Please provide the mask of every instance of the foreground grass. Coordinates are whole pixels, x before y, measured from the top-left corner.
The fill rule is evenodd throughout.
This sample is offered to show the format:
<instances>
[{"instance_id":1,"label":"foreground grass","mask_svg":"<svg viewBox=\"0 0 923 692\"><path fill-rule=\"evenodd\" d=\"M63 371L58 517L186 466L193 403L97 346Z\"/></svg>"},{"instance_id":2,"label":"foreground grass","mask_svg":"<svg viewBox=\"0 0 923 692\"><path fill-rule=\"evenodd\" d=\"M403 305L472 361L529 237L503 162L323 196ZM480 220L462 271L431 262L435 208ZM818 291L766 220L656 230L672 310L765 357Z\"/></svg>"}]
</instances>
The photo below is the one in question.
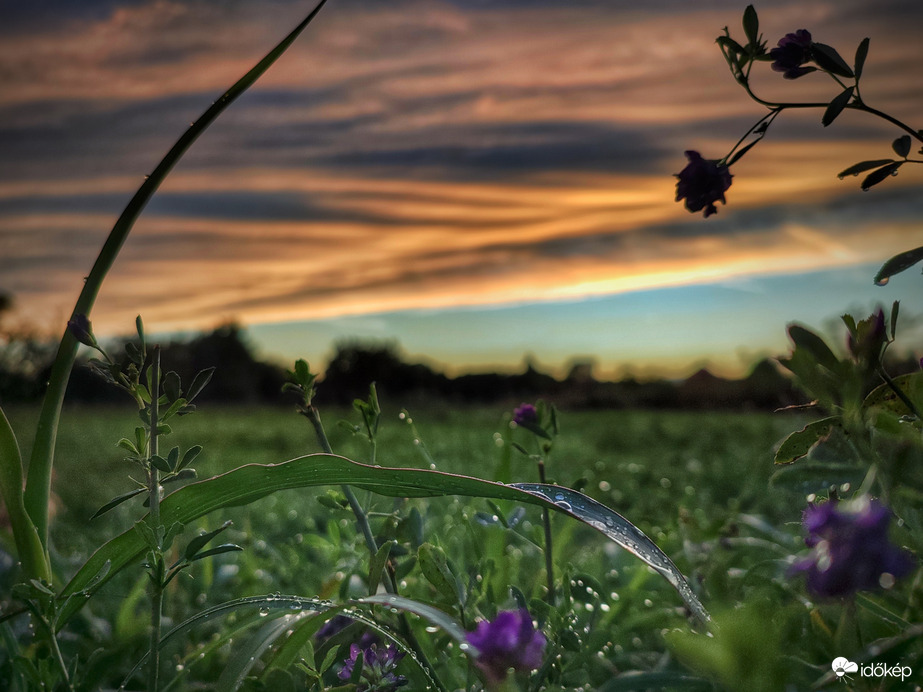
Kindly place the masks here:
<instances>
[{"instance_id":1,"label":"foreground grass","mask_svg":"<svg viewBox=\"0 0 923 692\"><path fill-rule=\"evenodd\" d=\"M550 481L578 488L628 517L660 545L708 600L730 603L747 597L748 575L767 563L765 536L794 545L804 498L797 488L770 488L772 445L799 423L779 414L684 412L562 412L561 433L547 467ZM242 596L279 592L336 599L362 595L369 560L336 488L282 493L202 521L200 528L214 528L227 518L235 523L225 536L246 550L199 563L189 576L176 581L167 599L169 619L179 621L206 605ZM433 603L442 598L415 568L415 547L424 541L442 547L462 583L479 583L459 617L479 609L512 606L511 594L534 600L543 597L544 566L540 512L471 498L396 500L359 493L380 536L394 538L401 592ZM615 671L651 668L663 654L662 632L685 621L675 593L635 559L608 544L588 527L554 517L555 565L563 593L574 603L574 632L605 632L602 640L580 642L580 648L598 650L590 677L606 681ZM59 434L55 486L59 506L52 530L56 568L61 577L71 574L101 542L124 530L145 512L136 499L93 521L89 519L103 503L133 487L128 475L140 477L115 444L120 437L130 437L138 419L129 407L122 409L66 409ZM435 468L491 479L538 481L534 463L511 447L513 440L527 447L535 441L523 430L510 430L508 410L430 406L406 413L386 409L378 441L376 463L389 466ZM249 409L208 407L179 421L169 445L205 447L195 465L202 478L248 463L275 463L319 450L309 424L286 407ZM101 644L121 658L118 672L141 653L144 640L144 574L129 569L104 590L74 627L83 635L68 643L77 651ZM322 412L334 451L364 463L370 460L370 445L350 429L359 421L352 411ZM11 421L26 446L35 410L12 410ZM209 632L201 632L198 645L203 646ZM436 648L434 657L452 655Z\"/></svg>"}]
</instances>

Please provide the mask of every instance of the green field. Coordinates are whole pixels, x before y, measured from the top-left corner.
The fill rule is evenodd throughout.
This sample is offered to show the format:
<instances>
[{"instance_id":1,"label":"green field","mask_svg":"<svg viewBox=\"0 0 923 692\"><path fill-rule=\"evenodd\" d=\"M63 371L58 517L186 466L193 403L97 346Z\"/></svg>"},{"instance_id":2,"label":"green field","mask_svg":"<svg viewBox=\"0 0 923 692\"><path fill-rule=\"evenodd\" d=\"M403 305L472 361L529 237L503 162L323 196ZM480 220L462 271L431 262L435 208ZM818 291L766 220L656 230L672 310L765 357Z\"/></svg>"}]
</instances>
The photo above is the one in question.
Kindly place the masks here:
<instances>
[{"instance_id":1,"label":"green field","mask_svg":"<svg viewBox=\"0 0 923 692\"><path fill-rule=\"evenodd\" d=\"M746 599L753 571L785 569L778 558L797 548L804 494L796 488L771 487L772 445L801 422L783 414L615 411L561 412L561 431L548 462L549 481L579 489L626 516L656 541L691 581L709 608ZM244 551L205 560L173 584L165 611L171 622L180 621L205 606L241 596L278 593L337 598L361 596L369 559L349 512L338 507L339 488L288 491L201 520L200 527L212 529L228 518L235 523L222 537L243 546ZM513 528L504 528L496 515L520 518L514 504L473 498L395 499L359 493L381 538L394 537L403 593L433 603L443 598L418 572L412 547L422 541L443 547L461 584L476 575L479 582L458 615L463 620L478 608L511 607L516 592L535 603L545 587L541 510L529 506ZM579 676L605 681L618 671L651 669L663 658L663 632L686 623L681 601L668 585L637 560L588 527L561 516L553 516L555 572L573 603L572 627L585 660L573 661ZM99 544L127 528L145 512L137 498L92 521L90 516L109 499L134 487L128 476L143 477L115 445L120 436L130 437L137 420L129 405L124 409L66 408L58 438L55 485L58 507L52 531L56 568L61 575L71 574ZM511 447L512 439L526 447L535 440L523 430L510 430L508 409L425 406L406 415L386 407L378 440L377 463L386 466L430 468L494 479L509 473L513 481L538 481L535 463ZM207 408L177 421L166 445L205 446L195 465L201 479L249 463L268 464L319 451L310 425L290 409ZM144 651L144 573L141 567L124 571L90 602L75 627L82 629L113 622L109 629L63 643L79 654L91 639L116 653L119 674ZM349 430L359 417L350 410L322 412L334 451L361 462L369 462L369 444ZM9 415L27 453L34 409L13 409ZM208 640L208 628L172 653L179 665ZM214 676L208 660L190 675Z\"/></svg>"}]
</instances>

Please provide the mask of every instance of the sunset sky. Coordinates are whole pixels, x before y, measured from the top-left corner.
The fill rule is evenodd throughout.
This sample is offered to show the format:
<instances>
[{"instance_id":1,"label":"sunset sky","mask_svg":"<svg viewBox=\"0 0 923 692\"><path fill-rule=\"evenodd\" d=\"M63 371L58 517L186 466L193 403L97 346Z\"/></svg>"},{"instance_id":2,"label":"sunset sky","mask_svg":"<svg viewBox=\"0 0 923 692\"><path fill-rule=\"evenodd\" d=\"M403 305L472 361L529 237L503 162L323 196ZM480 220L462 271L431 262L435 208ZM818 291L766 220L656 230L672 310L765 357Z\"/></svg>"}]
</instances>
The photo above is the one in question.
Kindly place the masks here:
<instances>
[{"instance_id":1,"label":"sunset sky","mask_svg":"<svg viewBox=\"0 0 923 692\"><path fill-rule=\"evenodd\" d=\"M571 356L595 357L600 375L662 371L679 374L704 364L729 375L741 372L754 358L786 349L785 325L793 319L823 328L847 309L860 313L901 298L905 312L921 315L919 270L900 275L882 289L871 278L886 258L923 243L923 167L911 166L868 193L859 192L859 179L838 180L835 173L862 159L889 158L896 128L863 114L845 112L829 129L820 126L820 111L782 114L764 141L734 166L728 204L707 220L674 202L675 177L689 148L719 159L764 111L735 84L714 41L725 25L740 40L744 2L657 0L332 0L287 54L197 141L142 215L104 286L91 318L99 336L127 335L139 313L150 332L168 335L239 321L263 356L322 362L337 338L395 339L409 356L425 356L453 372L520 365L526 353L548 369L561 369ZM290 0L36 0L0 7L0 292L13 295L16 319L59 333L102 242L128 199L187 125L306 15L312 4ZM804 28L851 60L862 37L872 38L861 90L866 102L922 128L923 3L918 0L771 0L756 5L770 47L786 32ZM754 77L755 90L771 98L827 101L840 89L820 74L789 82L764 64Z\"/></svg>"}]
</instances>

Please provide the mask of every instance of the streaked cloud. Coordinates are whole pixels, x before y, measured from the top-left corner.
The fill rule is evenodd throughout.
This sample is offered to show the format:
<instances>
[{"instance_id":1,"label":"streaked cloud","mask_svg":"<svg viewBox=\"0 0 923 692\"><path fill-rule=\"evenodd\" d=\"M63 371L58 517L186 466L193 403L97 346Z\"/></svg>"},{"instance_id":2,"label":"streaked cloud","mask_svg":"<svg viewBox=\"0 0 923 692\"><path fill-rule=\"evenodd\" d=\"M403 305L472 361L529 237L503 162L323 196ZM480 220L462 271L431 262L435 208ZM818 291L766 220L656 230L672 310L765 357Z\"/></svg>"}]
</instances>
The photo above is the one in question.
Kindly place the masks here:
<instances>
[{"instance_id":1,"label":"streaked cloud","mask_svg":"<svg viewBox=\"0 0 923 692\"><path fill-rule=\"evenodd\" d=\"M251 324L422 309L433 310L582 298L864 264L906 249L922 211L912 170L865 196L833 174L858 160L888 156L891 130L874 120L847 113L832 128L820 128L818 113L781 119L765 142L737 165L728 205L709 221L688 215L673 200L673 183L687 147L720 157L762 112L735 86L713 41L724 24L738 33L740 3L519 2L334 0L292 50L197 143L141 218L101 295L93 320L101 331L122 332L139 311L154 330L204 327L232 317ZM0 41L0 257L0 290L13 292L22 311L60 321L70 308L99 246L127 199L181 130L295 23L306 7L289 1L216 3L193 0L110 1L60 5L53 19L41 22L18 7ZM804 25L848 54L864 35L873 35L864 98L913 120L923 99L915 74L922 53L913 28L923 16L923 5L889 0L873 8L855 2L771 2L759 7L769 41ZM763 94L819 89L817 81L792 84L767 73L754 84ZM835 85L823 86L824 99L836 93Z\"/></svg>"}]
</instances>

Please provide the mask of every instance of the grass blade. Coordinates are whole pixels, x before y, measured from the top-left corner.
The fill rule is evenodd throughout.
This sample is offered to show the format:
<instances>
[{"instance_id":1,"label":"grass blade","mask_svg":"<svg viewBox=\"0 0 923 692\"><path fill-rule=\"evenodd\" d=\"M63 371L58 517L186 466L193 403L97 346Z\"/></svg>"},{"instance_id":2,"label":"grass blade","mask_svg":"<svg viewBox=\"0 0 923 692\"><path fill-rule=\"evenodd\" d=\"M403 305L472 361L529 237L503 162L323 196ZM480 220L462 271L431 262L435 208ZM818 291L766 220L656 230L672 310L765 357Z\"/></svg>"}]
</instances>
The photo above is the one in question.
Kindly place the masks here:
<instances>
[{"instance_id":1,"label":"grass blade","mask_svg":"<svg viewBox=\"0 0 923 692\"><path fill-rule=\"evenodd\" d=\"M655 569L675 587L692 611L704 621L709 617L679 571L662 551L644 534L626 519L603 505L575 491L557 486L534 484L505 485L470 477L427 470L371 467L332 455L318 454L303 457L278 465L248 465L214 478L187 486L164 499L162 507L164 520L186 523L218 508L247 504L278 490L320 485L349 483L388 496L426 497L452 494L514 500L546 507L569 515L595 528ZM128 531L104 546L94 554L65 589L65 593L85 588L83 582L99 560L113 559L113 573L138 557L144 549L136 532Z\"/></svg>"},{"instance_id":2,"label":"grass blade","mask_svg":"<svg viewBox=\"0 0 923 692\"><path fill-rule=\"evenodd\" d=\"M35 525L29 515L24 504L22 460L15 435L4 412L0 408L0 494L6 507L19 558L27 575L31 577L51 581L51 572L43 545Z\"/></svg>"},{"instance_id":3,"label":"grass blade","mask_svg":"<svg viewBox=\"0 0 923 692\"><path fill-rule=\"evenodd\" d=\"M181 136L134 195L112 228L84 284L74 309L74 314L89 316L103 281L117 256L135 222L154 193L175 165L198 137L233 101L243 93L277 60L314 18L327 1L320 0L308 16L261 60L206 110ZM24 505L36 529L43 546L47 544L48 508L56 434L67 382L77 354L78 341L69 330L65 330L53 364L36 431L24 499Z\"/></svg>"},{"instance_id":4,"label":"grass blade","mask_svg":"<svg viewBox=\"0 0 923 692\"><path fill-rule=\"evenodd\" d=\"M471 477L423 469L390 468L364 465L336 455L315 454L272 465L246 465L212 478L185 486L165 498L161 505L161 519L167 525L177 522L186 524L217 509L248 504L280 490L317 486L351 484L385 496L408 497L425 497L457 495L519 501L554 510L577 519L596 529L638 557L667 579L677 590L691 611L705 622L709 616L675 565L649 538L626 519L607 507L578 492L558 486L537 484L506 485ZM113 562L107 580L140 557L146 548L137 531L130 529L99 548L88 560L62 592L63 596L86 589L89 580L107 559ZM65 611L59 621L61 625L80 607ZM92 588L92 593L102 586L101 582Z\"/></svg>"}]
</instances>

